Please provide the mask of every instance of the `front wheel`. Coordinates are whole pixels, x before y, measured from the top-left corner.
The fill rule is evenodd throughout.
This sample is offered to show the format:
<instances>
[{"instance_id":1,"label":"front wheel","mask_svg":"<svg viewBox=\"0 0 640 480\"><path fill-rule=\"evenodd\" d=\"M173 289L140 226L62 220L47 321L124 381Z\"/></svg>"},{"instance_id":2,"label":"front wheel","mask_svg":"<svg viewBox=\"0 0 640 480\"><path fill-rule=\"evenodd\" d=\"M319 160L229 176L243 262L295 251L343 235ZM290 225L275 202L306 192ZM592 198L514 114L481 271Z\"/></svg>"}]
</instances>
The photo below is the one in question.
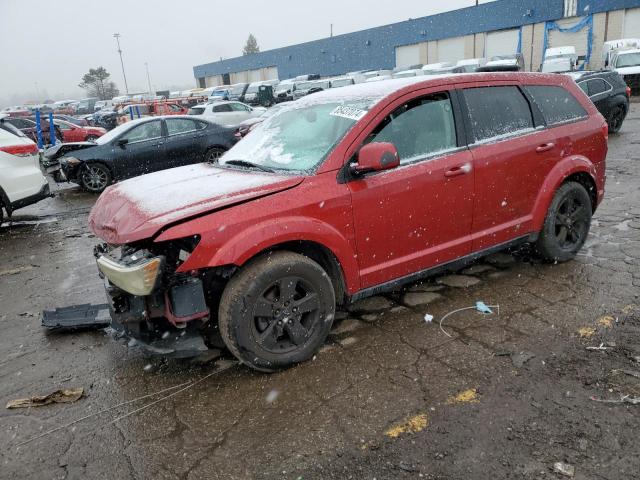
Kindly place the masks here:
<instances>
[{"instance_id":1,"label":"front wheel","mask_svg":"<svg viewBox=\"0 0 640 480\"><path fill-rule=\"evenodd\" d=\"M331 280L321 266L309 258L299 254L281 251L268 254L251 261L229 281L221 297L219 309L219 320L220 332L227 347L241 362L259 371L270 372L286 368L311 358L323 344L330 330L335 312L335 294Z\"/></svg>"},{"instance_id":2,"label":"front wheel","mask_svg":"<svg viewBox=\"0 0 640 480\"><path fill-rule=\"evenodd\" d=\"M556 193L548 211L546 219L536 245L538 253L544 260L551 261L563 262L573 259L584 244L589 233L592 214L592 205L590 197L585 187L576 182L567 182L560 187Z\"/></svg>"},{"instance_id":3,"label":"front wheel","mask_svg":"<svg viewBox=\"0 0 640 480\"><path fill-rule=\"evenodd\" d=\"M98 194L105 190L112 182L112 178L110 170L105 165L98 163L90 163L85 165L84 165L79 173L79 177L81 187L89 192Z\"/></svg>"},{"instance_id":4,"label":"front wheel","mask_svg":"<svg viewBox=\"0 0 640 480\"><path fill-rule=\"evenodd\" d=\"M226 150L220 147L213 147L209 149L208 149L206 153L205 154L204 161L210 163L218 163L219 160L224 154Z\"/></svg>"}]
</instances>

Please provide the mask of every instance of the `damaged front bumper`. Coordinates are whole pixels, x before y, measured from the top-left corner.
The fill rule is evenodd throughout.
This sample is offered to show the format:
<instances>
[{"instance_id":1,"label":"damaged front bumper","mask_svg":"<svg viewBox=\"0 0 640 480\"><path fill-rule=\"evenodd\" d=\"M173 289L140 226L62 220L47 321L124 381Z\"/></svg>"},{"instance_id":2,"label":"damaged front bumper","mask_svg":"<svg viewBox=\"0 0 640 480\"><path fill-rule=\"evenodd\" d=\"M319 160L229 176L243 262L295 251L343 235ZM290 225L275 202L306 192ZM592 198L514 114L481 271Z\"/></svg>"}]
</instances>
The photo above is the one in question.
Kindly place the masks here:
<instances>
[{"instance_id":1,"label":"damaged front bumper","mask_svg":"<svg viewBox=\"0 0 640 480\"><path fill-rule=\"evenodd\" d=\"M208 350L204 341L203 330L209 321L210 313L205 300L205 295L202 278L187 274L179 274L171 267L172 261L163 255L157 255L145 249L133 249L128 247L112 248L106 245L96 247L95 254L100 274L104 281L108 298L111 318L111 326L118 336L127 338L129 346L139 347L148 353L182 358L197 356Z\"/></svg>"}]
</instances>

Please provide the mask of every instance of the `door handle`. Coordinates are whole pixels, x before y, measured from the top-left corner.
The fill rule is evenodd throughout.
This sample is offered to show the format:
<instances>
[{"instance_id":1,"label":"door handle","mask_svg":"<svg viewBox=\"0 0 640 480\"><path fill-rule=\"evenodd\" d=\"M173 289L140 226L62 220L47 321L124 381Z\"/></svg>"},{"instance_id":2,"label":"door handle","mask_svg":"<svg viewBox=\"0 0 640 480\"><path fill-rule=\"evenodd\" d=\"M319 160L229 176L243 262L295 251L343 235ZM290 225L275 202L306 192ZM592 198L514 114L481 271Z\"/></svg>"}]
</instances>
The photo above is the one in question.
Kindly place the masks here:
<instances>
[{"instance_id":1,"label":"door handle","mask_svg":"<svg viewBox=\"0 0 640 480\"><path fill-rule=\"evenodd\" d=\"M445 172L444 176L448 178L454 177L467 174L471 172L472 168L470 163L467 163L453 167L449 170Z\"/></svg>"},{"instance_id":2,"label":"door handle","mask_svg":"<svg viewBox=\"0 0 640 480\"><path fill-rule=\"evenodd\" d=\"M556 144L552 143L547 143L541 145L536 148L536 152L538 153L542 153L550 150L554 148Z\"/></svg>"}]
</instances>

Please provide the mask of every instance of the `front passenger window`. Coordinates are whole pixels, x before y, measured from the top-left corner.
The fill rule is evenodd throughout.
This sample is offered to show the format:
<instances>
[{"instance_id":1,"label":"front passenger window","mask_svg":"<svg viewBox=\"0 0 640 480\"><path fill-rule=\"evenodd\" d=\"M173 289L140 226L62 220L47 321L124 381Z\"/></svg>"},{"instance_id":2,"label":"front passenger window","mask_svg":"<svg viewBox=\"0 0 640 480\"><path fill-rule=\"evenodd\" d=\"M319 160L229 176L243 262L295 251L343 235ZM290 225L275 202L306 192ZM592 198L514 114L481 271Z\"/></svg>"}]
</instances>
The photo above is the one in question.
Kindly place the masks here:
<instances>
[{"instance_id":1,"label":"front passenger window","mask_svg":"<svg viewBox=\"0 0 640 480\"><path fill-rule=\"evenodd\" d=\"M458 147L454 119L450 98L447 93L438 93L410 101L398 108L382 121L369 137L366 142L389 142L394 144L398 151L401 165Z\"/></svg>"}]
</instances>

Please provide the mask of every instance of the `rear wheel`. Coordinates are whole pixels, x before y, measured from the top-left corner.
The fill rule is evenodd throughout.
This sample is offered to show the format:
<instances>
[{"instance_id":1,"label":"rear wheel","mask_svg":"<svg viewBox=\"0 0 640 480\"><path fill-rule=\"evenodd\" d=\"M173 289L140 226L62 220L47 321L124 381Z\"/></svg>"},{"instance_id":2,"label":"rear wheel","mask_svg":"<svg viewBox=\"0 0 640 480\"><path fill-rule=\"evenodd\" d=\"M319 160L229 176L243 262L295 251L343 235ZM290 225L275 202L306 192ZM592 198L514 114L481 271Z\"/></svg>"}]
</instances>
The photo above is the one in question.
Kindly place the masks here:
<instances>
[{"instance_id":1,"label":"rear wheel","mask_svg":"<svg viewBox=\"0 0 640 480\"><path fill-rule=\"evenodd\" d=\"M580 184L576 182L567 182L560 187L556 193L548 211L543 228L536 245L538 252L544 260L562 262L572 260L585 243L590 228L592 213L592 205L590 197L586 189Z\"/></svg>"},{"instance_id":2,"label":"rear wheel","mask_svg":"<svg viewBox=\"0 0 640 480\"><path fill-rule=\"evenodd\" d=\"M616 106L611 112L607 120L608 128L609 133L618 133L622 126L625 116L625 110L623 106Z\"/></svg>"},{"instance_id":3,"label":"rear wheel","mask_svg":"<svg viewBox=\"0 0 640 480\"><path fill-rule=\"evenodd\" d=\"M87 163L80 171L79 176L80 184L82 188L92 193L100 193L106 189L112 182L112 178L111 173L105 165L98 163Z\"/></svg>"},{"instance_id":4,"label":"rear wheel","mask_svg":"<svg viewBox=\"0 0 640 480\"><path fill-rule=\"evenodd\" d=\"M204 159L205 162L213 163L217 163L220 158L224 154L226 150L224 148L218 147L212 147L206 151Z\"/></svg>"},{"instance_id":5,"label":"rear wheel","mask_svg":"<svg viewBox=\"0 0 640 480\"><path fill-rule=\"evenodd\" d=\"M95 135L88 135L85 140L91 142L97 140L95 139L99 138L99 137Z\"/></svg>"},{"instance_id":6,"label":"rear wheel","mask_svg":"<svg viewBox=\"0 0 640 480\"><path fill-rule=\"evenodd\" d=\"M220 332L227 347L241 361L254 369L267 372L279 370L310 359L324 343L332 324L335 311L335 293L329 277L319 264L302 255L290 252L274 252L251 261L228 282L220 300L219 313Z\"/></svg>"}]
</instances>

